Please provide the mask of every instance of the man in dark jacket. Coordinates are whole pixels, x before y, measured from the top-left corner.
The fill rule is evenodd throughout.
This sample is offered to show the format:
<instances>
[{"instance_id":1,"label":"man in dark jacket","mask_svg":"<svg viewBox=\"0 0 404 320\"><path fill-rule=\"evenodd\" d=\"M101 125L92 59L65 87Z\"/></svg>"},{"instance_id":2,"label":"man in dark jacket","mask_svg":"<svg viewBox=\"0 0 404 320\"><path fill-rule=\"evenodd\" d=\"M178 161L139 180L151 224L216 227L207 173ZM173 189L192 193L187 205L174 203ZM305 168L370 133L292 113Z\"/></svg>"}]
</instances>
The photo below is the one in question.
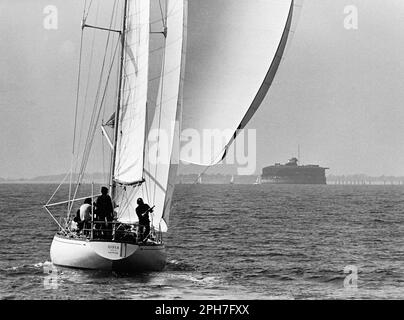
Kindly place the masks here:
<instances>
[{"instance_id":1,"label":"man in dark jacket","mask_svg":"<svg viewBox=\"0 0 404 320\"><path fill-rule=\"evenodd\" d=\"M112 225L107 223L113 221L113 206L111 197L108 194L108 188L102 186L101 191L101 195L97 198L96 203L96 212L97 220L100 221L105 221L107 226L108 227L104 229L111 229Z\"/></svg>"},{"instance_id":2,"label":"man in dark jacket","mask_svg":"<svg viewBox=\"0 0 404 320\"><path fill-rule=\"evenodd\" d=\"M141 240L142 241L146 240L149 235L150 231L150 224L149 213L153 212L153 210L149 205L144 203L142 198L138 198L137 201L138 206L136 209L136 213L138 217L139 221L139 225L143 227L144 228L144 232L142 233Z\"/></svg>"}]
</instances>

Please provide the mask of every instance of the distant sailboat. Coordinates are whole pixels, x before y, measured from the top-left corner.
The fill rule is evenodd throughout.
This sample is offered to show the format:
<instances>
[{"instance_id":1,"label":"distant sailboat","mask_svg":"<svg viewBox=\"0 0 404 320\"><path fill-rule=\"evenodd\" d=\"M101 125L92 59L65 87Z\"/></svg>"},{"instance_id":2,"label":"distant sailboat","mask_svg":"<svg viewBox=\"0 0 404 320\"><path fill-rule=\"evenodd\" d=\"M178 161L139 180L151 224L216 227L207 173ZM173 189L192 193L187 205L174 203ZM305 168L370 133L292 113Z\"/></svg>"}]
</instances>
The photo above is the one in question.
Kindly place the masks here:
<instances>
[{"instance_id":1,"label":"distant sailboat","mask_svg":"<svg viewBox=\"0 0 404 320\"><path fill-rule=\"evenodd\" d=\"M120 50L119 71L116 110L107 125L113 128L113 139L109 139L104 126L102 130L111 147L112 159L110 178L112 199L115 204L115 218L109 231L105 228L106 222L97 222L92 218L89 229L78 232L71 228L73 203L84 199L75 197L82 181L78 181L72 198L64 202L50 203L52 197L44 207L60 227L54 238L50 250L51 261L56 265L89 269L121 270L130 272L141 270L162 270L166 262L166 252L163 234L167 229L177 166L179 139L179 127L182 103L186 38L187 0L161 0L157 6L159 19L155 20L151 15L151 0L122 0L122 30L106 30L111 34L119 33ZM135 210L138 197L155 209L150 215L151 232L145 240L142 233ZM65 223L59 223L50 211L54 206L68 204L68 217ZM149 68L153 54L160 59L161 70L157 81L150 79ZM158 86L154 103L148 100L148 91L152 81ZM153 51L150 47L150 37L159 37L162 45ZM91 140L99 124L89 123ZM83 32L86 28L105 29L87 25L83 14ZM164 134L162 141L156 140L156 132ZM158 152L149 152L153 146ZM151 31L151 24L156 29ZM94 201L94 193L90 196ZM177 125L171 125L177 121Z\"/></svg>"},{"instance_id":2,"label":"distant sailboat","mask_svg":"<svg viewBox=\"0 0 404 320\"><path fill-rule=\"evenodd\" d=\"M201 173L198 177L196 184L202 184L202 176Z\"/></svg>"},{"instance_id":3,"label":"distant sailboat","mask_svg":"<svg viewBox=\"0 0 404 320\"><path fill-rule=\"evenodd\" d=\"M255 185L260 184L261 184L261 176L258 176L255 182L254 183Z\"/></svg>"},{"instance_id":4,"label":"distant sailboat","mask_svg":"<svg viewBox=\"0 0 404 320\"><path fill-rule=\"evenodd\" d=\"M232 175L230 182L230 184L234 184L234 175Z\"/></svg>"}]
</instances>

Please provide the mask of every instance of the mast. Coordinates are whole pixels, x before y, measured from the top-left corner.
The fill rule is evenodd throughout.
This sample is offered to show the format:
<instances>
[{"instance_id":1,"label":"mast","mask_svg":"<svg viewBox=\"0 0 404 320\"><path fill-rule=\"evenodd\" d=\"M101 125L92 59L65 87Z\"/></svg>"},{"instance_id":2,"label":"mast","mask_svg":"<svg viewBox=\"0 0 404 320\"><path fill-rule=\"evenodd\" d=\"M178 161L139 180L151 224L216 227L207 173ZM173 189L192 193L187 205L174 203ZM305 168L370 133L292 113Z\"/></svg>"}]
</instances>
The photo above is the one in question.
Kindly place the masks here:
<instances>
[{"instance_id":1,"label":"mast","mask_svg":"<svg viewBox=\"0 0 404 320\"><path fill-rule=\"evenodd\" d=\"M118 99L115 113L114 126L114 132L113 151L111 165L111 175L110 179L111 189L111 197L113 201L116 193L116 183L114 179L115 173L115 165L117 149L118 128L119 114L121 101L122 91L123 73L123 69L125 54L125 43L127 6L128 0L124 0L123 24L121 34L121 57L119 75L118 95Z\"/></svg>"}]
</instances>

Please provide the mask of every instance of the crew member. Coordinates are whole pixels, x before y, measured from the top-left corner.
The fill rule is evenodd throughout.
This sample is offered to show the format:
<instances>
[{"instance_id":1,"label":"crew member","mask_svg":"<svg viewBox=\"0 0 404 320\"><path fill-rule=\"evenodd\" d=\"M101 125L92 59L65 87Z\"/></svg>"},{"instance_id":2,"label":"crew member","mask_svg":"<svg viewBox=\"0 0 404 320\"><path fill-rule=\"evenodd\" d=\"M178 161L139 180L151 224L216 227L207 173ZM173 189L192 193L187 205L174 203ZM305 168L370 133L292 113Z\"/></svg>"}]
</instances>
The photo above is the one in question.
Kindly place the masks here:
<instances>
[{"instance_id":1,"label":"crew member","mask_svg":"<svg viewBox=\"0 0 404 320\"><path fill-rule=\"evenodd\" d=\"M142 198L138 198L137 201L138 207L137 205L136 212L139 220L139 224L144 230L142 234L141 232L141 241L145 241L149 235L150 233L150 224L149 213L153 212L153 209L147 204L145 204Z\"/></svg>"},{"instance_id":2,"label":"crew member","mask_svg":"<svg viewBox=\"0 0 404 320\"><path fill-rule=\"evenodd\" d=\"M109 190L105 187L101 187L101 195L97 198L95 206L96 206L96 213L97 219L99 222L101 221L105 222L106 229L111 229L112 232L112 224L107 223L113 221L113 209L112 200L110 196L108 194ZM101 227L102 229L102 224Z\"/></svg>"},{"instance_id":3,"label":"crew member","mask_svg":"<svg viewBox=\"0 0 404 320\"><path fill-rule=\"evenodd\" d=\"M91 198L87 198L83 201L85 202L80 206L79 212L80 216L80 220L83 225L84 228L86 229L90 229L91 227L90 220L91 222L92 208L92 200Z\"/></svg>"}]
</instances>

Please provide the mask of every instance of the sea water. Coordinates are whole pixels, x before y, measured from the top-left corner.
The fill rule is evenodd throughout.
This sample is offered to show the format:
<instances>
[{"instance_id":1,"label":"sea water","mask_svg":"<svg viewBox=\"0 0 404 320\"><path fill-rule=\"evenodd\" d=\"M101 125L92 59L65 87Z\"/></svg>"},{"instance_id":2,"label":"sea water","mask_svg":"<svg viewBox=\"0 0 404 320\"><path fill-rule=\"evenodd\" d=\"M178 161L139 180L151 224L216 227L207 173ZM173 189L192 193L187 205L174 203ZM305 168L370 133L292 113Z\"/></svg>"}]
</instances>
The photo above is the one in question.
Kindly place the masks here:
<instances>
[{"instance_id":1,"label":"sea water","mask_svg":"<svg viewBox=\"0 0 404 320\"><path fill-rule=\"evenodd\" d=\"M385 299L404 299L404 186L278 185L178 185L175 191L169 231L166 237L168 259L165 271L128 275L111 272L73 269L53 266L50 261L49 248L57 226L42 207L57 186L50 184L0 184L0 298L5 299ZM68 187L64 185L54 201L63 201L68 193ZM66 210L62 206L60 214L64 215Z\"/></svg>"}]
</instances>

